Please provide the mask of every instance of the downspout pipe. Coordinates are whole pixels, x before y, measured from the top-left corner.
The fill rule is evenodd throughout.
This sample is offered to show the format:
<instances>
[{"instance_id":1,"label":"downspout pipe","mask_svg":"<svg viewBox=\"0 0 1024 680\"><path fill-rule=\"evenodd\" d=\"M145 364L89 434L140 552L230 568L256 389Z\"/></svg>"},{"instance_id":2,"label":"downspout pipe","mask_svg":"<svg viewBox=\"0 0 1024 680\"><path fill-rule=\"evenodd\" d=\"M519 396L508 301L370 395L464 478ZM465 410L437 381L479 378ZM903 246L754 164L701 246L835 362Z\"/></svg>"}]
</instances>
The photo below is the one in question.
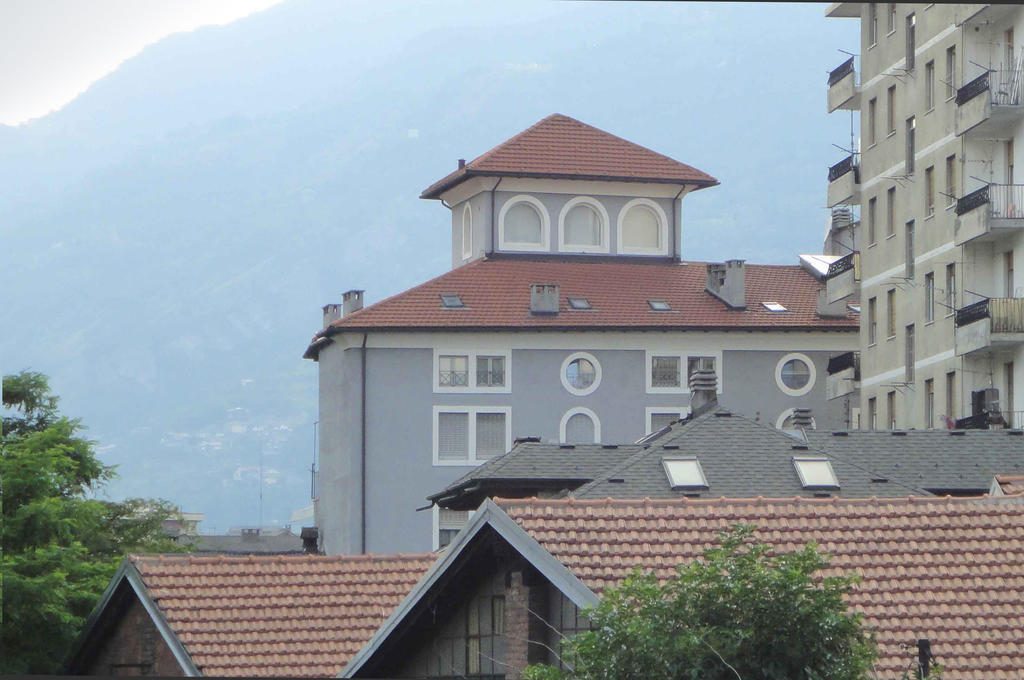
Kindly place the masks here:
<instances>
[{"instance_id":1,"label":"downspout pipe","mask_svg":"<svg viewBox=\"0 0 1024 680\"><path fill-rule=\"evenodd\" d=\"M680 197L687 189L687 185L683 185L672 201L672 227L673 239L675 244L676 256L677 261L681 261L682 257L681 246L681 225L677 226L677 203Z\"/></svg>"},{"instance_id":2,"label":"downspout pipe","mask_svg":"<svg viewBox=\"0 0 1024 680\"><path fill-rule=\"evenodd\" d=\"M503 178L499 177L497 181L490 191L491 215L491 237L490 248L486 255L488 257L492 255L495 249L496 239L496 217L495 192Z\"/></svg>"},{"instance_id":3,"label":"downspout pipe","mask_svg":"<svg viewBox=\"0 0 1024 680\"><path fill-rule=\"evenodd\" d=\"M366 498L367 484L366 466L367 452L366 438L367 430L366 365L366 350L368 333L364 333L361 348L361 420L360 489L361 511L360 515L361 533L360 554L366 554L366 512L367 502Z\"/></svg>"}]
</instances>

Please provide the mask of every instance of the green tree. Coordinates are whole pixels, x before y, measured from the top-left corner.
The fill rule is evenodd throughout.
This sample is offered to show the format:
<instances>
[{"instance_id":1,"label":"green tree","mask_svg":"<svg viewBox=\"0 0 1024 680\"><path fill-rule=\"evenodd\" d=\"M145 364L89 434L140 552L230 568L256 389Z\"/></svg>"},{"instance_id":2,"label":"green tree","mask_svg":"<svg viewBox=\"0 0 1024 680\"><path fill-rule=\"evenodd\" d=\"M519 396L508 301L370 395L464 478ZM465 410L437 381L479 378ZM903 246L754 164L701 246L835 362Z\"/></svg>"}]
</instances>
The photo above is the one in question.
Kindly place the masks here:
<instances>
[{"instance_id":1,"label":"green tree","mask_svg":"<svg viewBox=\"0 0 1024 680\"><path fill-rule=\"evenodd\" d=\"M2 487L2 556L0 560L3 599L0 629L0 673L57 673L63 658L126 553L140 551L180 552L183 547L162 534L162 522L176 511L168 502L136 499L116 503L96 498L105 483L115 476L114 469L97 460L93 442L81 436L82 423L59 414L58 398L50 393L46 376L38 373L26 372L3 377L3 454L0 458L0 483Z\"/></svg>"},{"instance_id":2,"label":"green tree","mask_svg":"<svg viewBox=\"0 0 1024 680\"><path fill-rule=\"evenodd\" d=\"M768 546L752 540L753 526L737 525L699 559L677 568L677 574L662 585L654 575L636 570L620 587L606 591L598 605L586 611L592 629L567 640L562 644L562 658L569 670L562 671L549 666L530 666L524 676L529 680L681 680L861 680L870 676L876 654L874 638L862 628L860 615L848 611L842 596L853 586L852 577L821 577L817 573L829 563L811 544L797 552L771 555Z\"/></svg>"}]
</instances>

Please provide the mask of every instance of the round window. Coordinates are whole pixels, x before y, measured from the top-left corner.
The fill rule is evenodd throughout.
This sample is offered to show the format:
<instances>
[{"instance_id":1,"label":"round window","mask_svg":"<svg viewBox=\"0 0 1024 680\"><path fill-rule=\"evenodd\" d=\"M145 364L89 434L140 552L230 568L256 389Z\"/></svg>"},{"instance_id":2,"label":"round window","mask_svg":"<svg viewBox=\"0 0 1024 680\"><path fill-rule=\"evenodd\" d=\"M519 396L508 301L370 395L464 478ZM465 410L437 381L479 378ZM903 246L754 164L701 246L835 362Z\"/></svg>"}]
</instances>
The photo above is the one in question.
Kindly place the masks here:
<instances>
[{"instance_id":1,"label":"round window","mask_svg":"<svg viewBox=\"0 0 1024 680\"><path fill-rule=\"evenodd\" d=\"M596 375L594 364L587 359L583 358L577 358L570 362L566 370L566 381L574 388L580 390L585 390L594 383Z\"/></svg>"},{"instance_id":2,"label":"round window","mask_svg":"<svg viewBox=\"0 0 1024 680\"><path fill-rule=\"evenodd\" d=\"M783 365L781 372L781 378L784 384L791 389L796 390L804 388L810 380L810 370L807 364L803 361L799 359L791 359Z\"/></svg>"}]
</instances>

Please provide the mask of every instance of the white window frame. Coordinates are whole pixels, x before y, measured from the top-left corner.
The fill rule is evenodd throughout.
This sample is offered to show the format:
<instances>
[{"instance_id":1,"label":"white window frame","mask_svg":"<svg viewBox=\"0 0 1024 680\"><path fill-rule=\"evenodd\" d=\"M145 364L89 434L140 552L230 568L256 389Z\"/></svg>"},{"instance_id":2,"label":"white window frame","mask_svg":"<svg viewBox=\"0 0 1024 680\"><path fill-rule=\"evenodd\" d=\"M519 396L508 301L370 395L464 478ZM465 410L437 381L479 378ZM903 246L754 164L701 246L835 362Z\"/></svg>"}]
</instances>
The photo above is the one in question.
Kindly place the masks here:
<instances>
[{"instance_id":1,"label":"white window frame","mask_svg":"<svg viewBox=\"0 0 1024 680\"><path fill-rule=\"evenodd\" d=\"M674 456L664 456L662 459L662 464L665 475L671 489L675 490L680 489L684 490L689 489L708 489L709 485L698 457L694 455L678 455ZM699 484L675 484L673 481L673 476L670 469L670 462L691 462L695 464L695 468L700 478Z\"/></svg>"},{"instance_id":2,"label":"white window frame","mask_svg":"<svg viewBox=\"0 0 1024 680\"><path fill-rule=\"evenodd\" d=\"M432 520L432 551L437 552L440 548L439 534L440 528L440 510L439 506L435 505L431 508ZM467 526L472 519L475 513L475 510L469 510L466 522Z\"/></svg>"},{"instance_id":3,"label":"white window frame","mask_svg":"<svg viewBox=\"0 0 1024 680\"><path fill-rule=\"evenodd\" d=\"M597 390L600 385L602 377L602 370L601 365L595 356L587 352L575 352L568 355L564 360L561 365L559 377L564 388L571 394L578 396L586 396ZM578 389L569 383L566 374L568 366L576 359L586 359L591 362L595 369L595 378L593 383L585 389Z\"/></svg>"},{"instance_id":4,"label":"white window frame","mask_svg":"<svg viewBox=\"0 0 1024 680\"><path fill-rule=\"evenodd\" d=\"M659 204L652 200L645 198L636 198L626 203L620 210L617 217L617 252L624 254L651 255L667 255L669 251L668 219L664 211ZM623 242L623 229L625 217L631 208L637 206L644 206L653 210L659 222L659 237L662 244L661 248L648 248L626 247Z\"/></svg>"},{"instance_id":5,"label":"white window frame","mask_svg":"<svg viewBox=\"0 0 1024 680\"><path fill-rule=\"evenodd\" d=\"M575 415L583 414L589 417L593 423L594 431L595 444L601 444L601 425L600 420L595 412L588 408L584 407L575 407L565 412L562 417L559 426L559 443L566 444L566 430L569 419Z\"/></svg>"},{"instance_id":6,"label":"white window frame","mask_svg":"<svg viewBox=\"0 0 1024 680\"><path fill-rule=\"evenodd\" d=\"M783 430L782 426L787 418L791 417L795 413L796 407L793 407L783 411L777 418L775 426L777 430ZM816 421L812 415L811 422L811 429L816 431Z\"/></svg>"},{"instance_id":7,"label":"white window frame","mask_svg":"<svg viewBox=\"0 0 1024 680\"><path fill-rule=\"evenodd\" d=\"M433 372L432 383L434 393L478 393L511 393L511 349L506 347L492 350L473 348L474 349L442 347L444 348L434 348L432 367ZM468 356L468 386L440 386L439 356L453 356ZM476 386L477 368L476 362L478 356L503 356L505 361L505 386Z\"/></svg>"},{"instance_id":8,"label":"white window frame","mask_svg":"<svg viewBox=\"0 0 1024 680\"><path fill-rule=\"evenodd\" d=\"M800 353L789 353L782 357L776 365L775 374L775 378L778 388L785 394L791 396L803 396L809 393L814 388L816 381L816 368L814 363L807 355ZM784 365L792 360L799 360L804 362L809 368L809 378L807 384L798 389L793 389L787 386L782 379L782 372Z\"/></svg>"},{"instance_id":9,"label":"white window frame","mask_svg":"<svg viewBox=\"0 0 1024 680\"><path fill-rule=\"evenodd\" d=\"M473 253L472 242L472 210L468 201L464 207L462 218L462 256L464 260L471 258Z\"/></svg>"},{"instance_id":10,"label":"white window frame","mask_svg":"<svg viewBox=\"0 0 1024 680\"><path fill-rule=\"evenodd\" d=\"M558 251L567 252L598 253L610 253L610 222L608 213L604 205L594 198L587 196L578 196L567 202L560 211L558 219ZM586 205L594 209L598 214L602 222L601 227L601 245L595 246L567 244L565 240L565 220L570 210L580 205Z\"/></svg>"},{"instance_id":11,"label":"white window frame","mask_svg":"<svg viewBox=\"0 0 1024 680\"><path fill-rule=\"evenodd\" d=\"M435 467L473 467L481 465L489 460L476 459L476 416L480 413L490 414L501 413L505 415L505 453L512 448L511 407L501 406L472 406L450 405L434 405L432 417L432 462ZM468 428L467 437L468 448L466 460L439 460L439 417L440 413L466 413L468 417Z\"/></svg>"},{"instance_id":12,"label":"white window frame","mask_svg":"<svg viewBox=\"0 0 1024 680\"><path fill-rule=\"evenodd\" d=\"M803 488L812 490L817 489L837 489L841 488L838 480L830 461L827 457L811 456L796 456L792 458L794 467ZM824 463L828 472L830 475L834 484L810 484L808 479L804 476L804 470L799 463Z\"/></svg>"},{"instance_id":13,"label":"white window frame","mask_svg":"<svg viewBox=\"0 0 1024 680\"><path fill-rule=\"evenodd\" d=\"M498 218L499 226L499 249L504 250L546 252L550 250L550 218L547 210L541 202L533 196L526 194L518 194L508 199L501 207ZM528 203L538 211L541 221L541 244L508 241L505 237L505 218L509 210L516 205L523 202Z\"/></svg>"},{"instance_id":14,"label":"white window frame","mask_svg":"<svg viewBox=\"0 0 1024 680\"><path fill-rule=\"evenodd\" d=\"M690 408L687 406L650 406L645 408L645 421L644 430L646 434L645 436L653 433L653 428L652 423L654 415L663 414L678 414L679 419L687 417L690 413Z\"/></svg>"}]
</instances>

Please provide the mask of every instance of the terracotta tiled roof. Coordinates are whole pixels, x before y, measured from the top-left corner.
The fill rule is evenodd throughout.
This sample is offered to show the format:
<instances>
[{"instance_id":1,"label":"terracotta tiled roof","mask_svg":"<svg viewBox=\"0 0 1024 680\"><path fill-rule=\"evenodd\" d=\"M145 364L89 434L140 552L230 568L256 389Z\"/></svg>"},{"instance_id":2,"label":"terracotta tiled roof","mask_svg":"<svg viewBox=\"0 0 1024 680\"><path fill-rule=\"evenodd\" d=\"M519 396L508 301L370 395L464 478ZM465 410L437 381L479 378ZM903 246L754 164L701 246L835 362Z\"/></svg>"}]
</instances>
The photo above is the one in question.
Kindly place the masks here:
<instances>
[{"instance_id":1,"label":"terracotta tiled roof","mask_svg":"<svg viewBox=\"0 0 1024 680\"><path fill-rule=\"evenodd\" d=\"M997 475L996 480L1003 494L1008 495L1015 495L1024 494L1024 475Z\"/></svg>"},{"instance_id":2,"label":"terracotta tiled roof","mask_svg":"<svg viewBox=\"0 0 1024 680\"><path fill-rule=\"evenodd\" d=\"M335 321L327 334L346 329L370 330L507 328L566 329L781 329L857 331L858 321L853 315L842 318L824 318L817 315L817 293L822 284L798 266L766 265L746 265L746 310L729 310L724 303L706 291L706 263L636 263L619 261L579 261L556 257L542 260L502 259L478 260ZM555 315L530 315L530 285L536 283L559 283L560 311ZM458 294L465 306L454 310L441 307L441 294ZM592 305L592 310L573 310L568 307L566 296L586 297ZM667 301L672 311L653 311L647 302L652 299ZM760 303L770 301L780 302L790 311L770 312Z\"/></svg>"},{"instance_id":3,"label":"terracotta tiled roof","mask_svg":"<svg viewBox=\"0 0 1024 680\"><path fill-rule=\"evenodd\" d=\"M130 557L158 606L199 669L206 675L225 676L328 677L336 675L348 661L368 640L436 559L436 554L419 555L322 557L313 555L214 557L175 556L167 555Z\"/></svg>"},{"instance_id":4,"label":"terracotta tiled roof","mask_svg":"<svg viewBox=\"0 0 1024 680\"><path fill-rule=\"evenodd\" d=\"M795 550L813 540L832 557L831 573L856 573L862 579L847 599L876 634L880 655L876 670L879 678L898 678L916 658L915 639L929 638L945 680L1024 678L1024 656L1020 654L1024 625L1020 602L1024 601L1024 505L1019 499L1003 501L938 498L893 499L789 499L624 501L499 500L500 507L596 593L620 582L635 565L667 577L678 563L698 557L719 531L741 521L758 525L758 538L781 550Z\"/></svg>"},{"instance_id":5,"label":"terracotta tiled roof","mask_svg":"<svg viewBox=\"0 0 1024 680\"><path fill-rule=\"evenodd\" d=\"M421 198L438 198L443 192L472 176L509 176L577 179L602 179L624 181L687 184L710 186L718 183L716 179L697 169L564 115L553 114L471 161L423 191Z\"/></svg>"}]
</instances>

